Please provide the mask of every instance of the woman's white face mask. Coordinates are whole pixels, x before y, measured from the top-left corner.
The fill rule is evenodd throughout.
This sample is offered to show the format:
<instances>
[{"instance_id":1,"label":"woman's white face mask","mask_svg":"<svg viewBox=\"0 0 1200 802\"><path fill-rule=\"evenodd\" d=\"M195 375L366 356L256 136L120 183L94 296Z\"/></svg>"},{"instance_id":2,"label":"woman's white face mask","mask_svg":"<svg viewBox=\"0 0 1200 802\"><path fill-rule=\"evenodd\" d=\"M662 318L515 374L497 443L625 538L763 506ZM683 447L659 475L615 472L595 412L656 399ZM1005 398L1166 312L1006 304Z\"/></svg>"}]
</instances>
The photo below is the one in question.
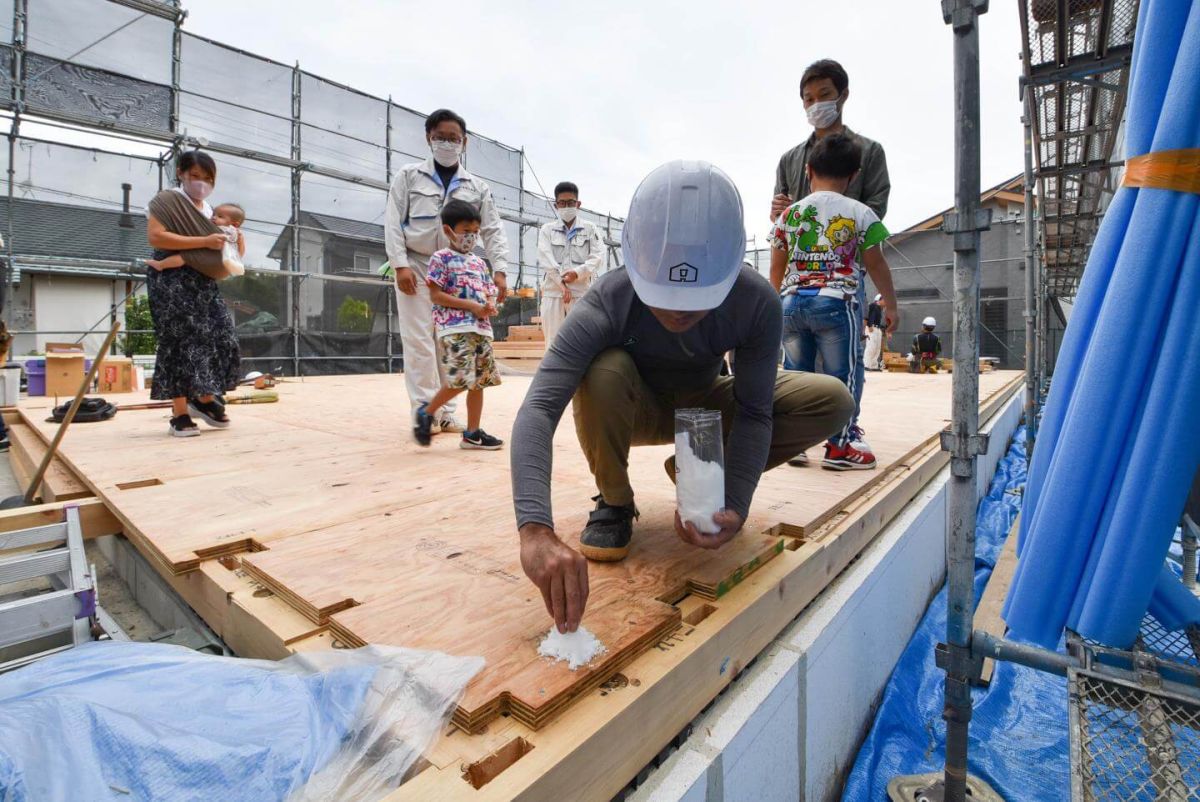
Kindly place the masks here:
<instances>
[{"instance_id":1,"label":"woman's white face mask","mask_svg":"<svg viewBox=\"0 0 1200 802\"><path fill-rule=\"evenodd\" d=\"M186 194L195 201L203 201L210 196L214 188L214 183L200 179L184 178L181 183Z\"/></svg>"}]
</instances>

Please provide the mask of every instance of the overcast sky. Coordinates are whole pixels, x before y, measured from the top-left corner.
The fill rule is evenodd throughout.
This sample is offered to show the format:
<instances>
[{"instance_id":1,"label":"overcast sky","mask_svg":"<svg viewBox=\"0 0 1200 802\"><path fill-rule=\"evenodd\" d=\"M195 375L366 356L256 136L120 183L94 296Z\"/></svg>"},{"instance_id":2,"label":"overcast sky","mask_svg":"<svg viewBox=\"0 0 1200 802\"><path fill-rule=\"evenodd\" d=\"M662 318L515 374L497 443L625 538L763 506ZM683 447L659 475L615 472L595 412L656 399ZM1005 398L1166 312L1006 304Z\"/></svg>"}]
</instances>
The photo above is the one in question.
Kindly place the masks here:
<instances>
[{"instance_id":1,"label":"overcast sky","mask_svg":"<svg viewBox=\"0 0 1200 802\"><path fill-rule=\"evenodd\" d=\"M570 2L456 2L270 0L191 0L185 29L307 70L422 111L447 106L463 114L471 128L513 146L521 146L547 189L560 179L576 181L586 205L623 216L636 183L658 163L677 158L706 158L730 174L743 195L750 235L763 236L778 156L810 133L799 98L798 79L805 65L823 56L840 60L851 77L844 122L885 146L893 186L887 222L896 231L952 204L953 150L952 37L936 0L838 0L834 2L655 2L616 0L601 4ZM983 187L998 183L1023 169L1018 95L1020 36L1016 4L999 0L981 20Z\"/></svg>"}]
</instances>

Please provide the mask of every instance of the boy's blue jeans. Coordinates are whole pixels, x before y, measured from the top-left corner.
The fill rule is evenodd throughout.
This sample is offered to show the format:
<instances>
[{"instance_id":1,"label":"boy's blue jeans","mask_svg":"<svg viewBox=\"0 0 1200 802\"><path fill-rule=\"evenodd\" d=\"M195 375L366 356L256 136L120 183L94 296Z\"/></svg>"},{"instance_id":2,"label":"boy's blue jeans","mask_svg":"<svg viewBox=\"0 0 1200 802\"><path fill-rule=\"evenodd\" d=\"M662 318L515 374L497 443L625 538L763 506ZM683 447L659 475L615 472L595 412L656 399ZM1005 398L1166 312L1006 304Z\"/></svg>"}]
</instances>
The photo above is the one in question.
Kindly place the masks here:
<instances>
[{"instance_id":1,"label":"boy's blue jeans","mask_svg":"<svg viewBox=\"0 0 1200 802\"><path fill-rule=\"evenodd\" d=\"M830 438L830 442L842 447L850 440L850 428L857 425L863 373L859 369L862 359L861 324L854 299L842 300L824 296L789 295L783 299L783 331L784 369L814 373L817 355L821 355L822 373L835 377L843 383L855 398L855 413L841 431Z\"/></svg>"}]
</instances>

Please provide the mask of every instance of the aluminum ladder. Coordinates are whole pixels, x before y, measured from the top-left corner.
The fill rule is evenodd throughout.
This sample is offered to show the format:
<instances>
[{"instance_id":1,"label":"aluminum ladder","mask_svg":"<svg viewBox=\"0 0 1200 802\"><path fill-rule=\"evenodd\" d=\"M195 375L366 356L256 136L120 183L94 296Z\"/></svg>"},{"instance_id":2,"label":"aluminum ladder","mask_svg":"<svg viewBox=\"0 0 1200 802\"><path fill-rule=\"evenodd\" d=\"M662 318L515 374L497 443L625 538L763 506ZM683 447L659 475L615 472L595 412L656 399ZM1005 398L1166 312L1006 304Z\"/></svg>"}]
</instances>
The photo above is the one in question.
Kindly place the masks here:
<instances>
[{"instance_id":1,"label":"aluminum ladder","mask_svg":"<svg viewBox=\"0 0 1200 802\"><path fill-rule=\"evenodd\" d=\"M85 554L78 508L66 507L65 522L0 533L0 671L9 670L92 639L92 627L97 611L95 582Z\"/></svg>"}]
</instances>

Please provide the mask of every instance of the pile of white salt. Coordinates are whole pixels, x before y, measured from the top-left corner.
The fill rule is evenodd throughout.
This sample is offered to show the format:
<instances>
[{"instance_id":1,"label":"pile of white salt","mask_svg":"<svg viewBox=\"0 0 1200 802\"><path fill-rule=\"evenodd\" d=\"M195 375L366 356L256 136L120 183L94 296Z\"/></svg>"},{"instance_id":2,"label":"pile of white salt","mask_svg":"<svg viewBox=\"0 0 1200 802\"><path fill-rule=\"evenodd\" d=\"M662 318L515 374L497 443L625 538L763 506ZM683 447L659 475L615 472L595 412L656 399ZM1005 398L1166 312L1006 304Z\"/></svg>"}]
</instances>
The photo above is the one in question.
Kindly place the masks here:
<instances>
[{"instance_id":1,"label":"pile of white salt","mask_svg":"<svg viewBox=\"0 0 1200 802\"><path fill-rule=\"evenodd\" d=\"M588 630L582 625L573 633L560 633L553 625L539 646L538 653L543 656L552 658L556 661L567 661L569 669L573 671L579 667L588 664L596 657L607 650L602 643Z\"/></svg>"},{"instance_id":2,"label":"pile of white salt","mask_svg":"<svg viewBox=\"0 0 1200 802\"><path fill-rule=\"evenodd\" d=\"M692 450L687 432L677 432L676 437L676 451L675 455L676 473L677 502L680 518L685 522L691 522L700 533L713 535L721 530L713 520L713 515L724 507L725 491L724 468L719 462L703 460Z\"/></svg>"}]
</instances>

